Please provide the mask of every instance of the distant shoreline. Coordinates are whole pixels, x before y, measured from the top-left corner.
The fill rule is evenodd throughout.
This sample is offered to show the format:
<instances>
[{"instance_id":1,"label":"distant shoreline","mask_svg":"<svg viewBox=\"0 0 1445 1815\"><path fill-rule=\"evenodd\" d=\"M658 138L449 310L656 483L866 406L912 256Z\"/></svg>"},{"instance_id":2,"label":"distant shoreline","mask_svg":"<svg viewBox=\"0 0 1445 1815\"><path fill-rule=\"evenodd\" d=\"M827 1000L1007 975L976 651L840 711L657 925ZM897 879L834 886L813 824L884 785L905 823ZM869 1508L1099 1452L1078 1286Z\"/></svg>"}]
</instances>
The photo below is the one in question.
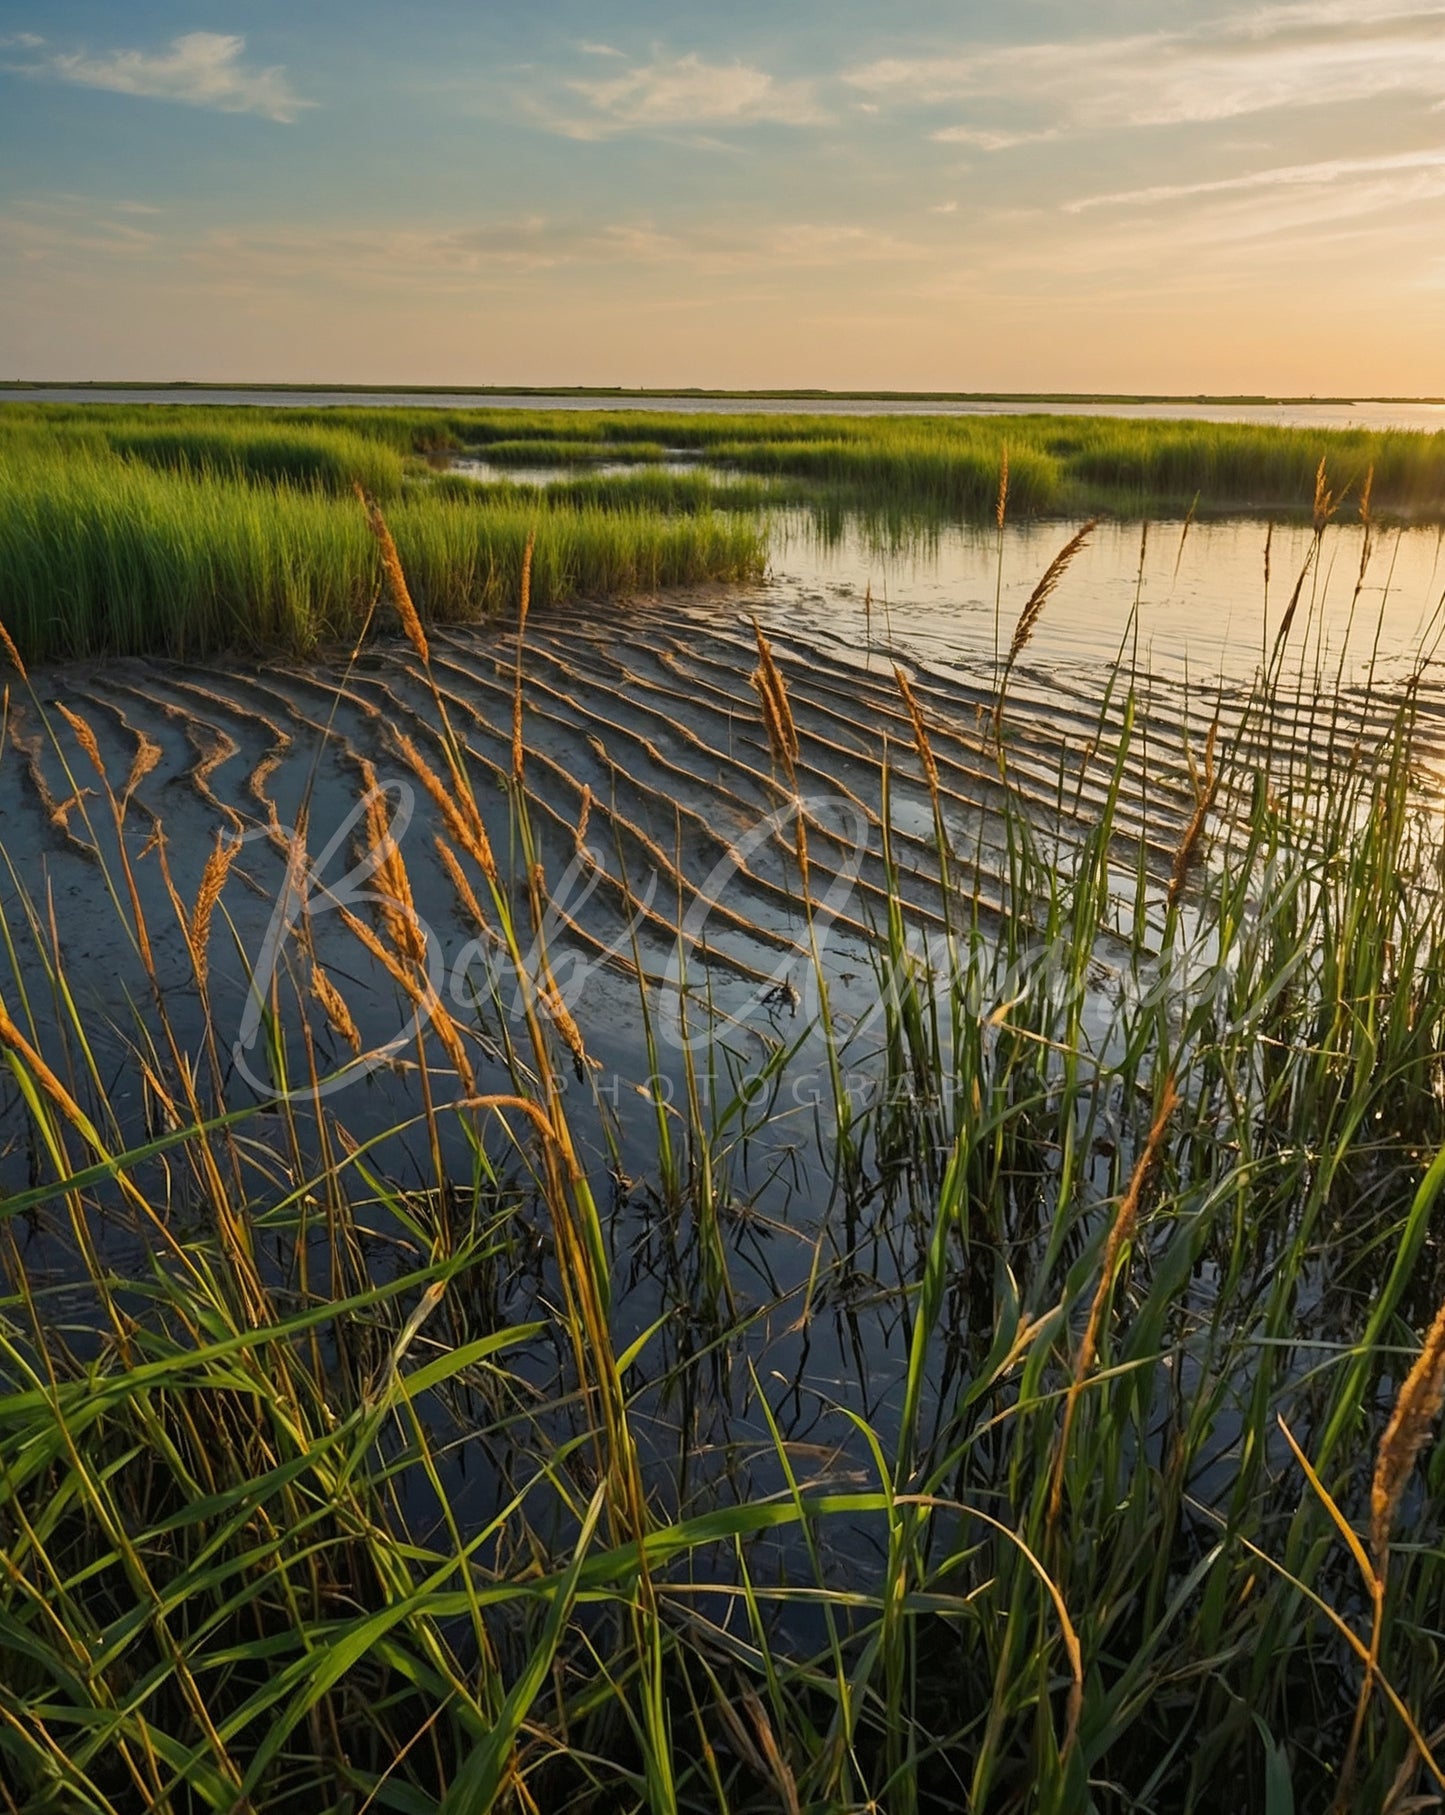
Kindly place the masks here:
<instances>
[{"instance_id":1,"label":"distant shoreline","mask_svg":"<svg viewBox=\"0 0 1445 1815\"><path fill-rule=\"evenodd\" d=\"M443 385L240 382L213 380L124 381L100 379L72 380L0 379L0 391L77 390L156 392L218 391L265 395L274 393L506 397L682 398L792 401L1057 404L1192 404L1222 406L1350 406L1354 404L1445 405L1445 396L1158 393L860 390L813 388L771 388L742 390L689 386L672 387L489 385Z\"/></svg>"}]
</instances>

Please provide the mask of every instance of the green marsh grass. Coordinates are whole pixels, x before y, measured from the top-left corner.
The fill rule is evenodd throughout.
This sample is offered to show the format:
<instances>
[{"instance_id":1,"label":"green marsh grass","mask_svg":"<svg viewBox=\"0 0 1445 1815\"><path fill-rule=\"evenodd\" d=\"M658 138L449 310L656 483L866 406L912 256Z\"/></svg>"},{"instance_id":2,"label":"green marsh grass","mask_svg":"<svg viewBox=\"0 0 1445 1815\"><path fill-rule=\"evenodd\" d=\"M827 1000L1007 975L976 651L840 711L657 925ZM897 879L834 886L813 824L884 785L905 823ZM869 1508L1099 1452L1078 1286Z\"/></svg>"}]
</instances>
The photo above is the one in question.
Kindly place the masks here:
<instances>
[{"instance_id":1,"label":"green marsh grass","mask_svg":"<svg viewBox=\"0 0 1445 1815\"><path fill-rule=\"evenodd\" d=\"M437 827L511 965L520 1018L497 985L474 1030L437 1014L403 1061L415 1103L408 1128L359 1134L317 1020L304 941L265 1004L272 1094L250 1101L208 1043L197 1063L158 986L132 1034L157 1126L138 1137L18 871L6 949L35 944L45 998L0 984L0 1052L33 1178L0 1205L0 1785L14 1810L601 1811L1258 1811L1419 1808L1440 1794L1445 1675L1439 1634L1445 1477L1428 1384L1398 1413L1441 1297L1445 904L1439 802L1416 785L1412 686L1368 744L1280 773L1253 755L1293 703L1276 665L1218 746L1183 882L1115 822L1137 720L1136 676L1120 666L1089 746L1104 792L1081 837L1062 841L1001 775L1001 913L984 908L934 780L927 710L901 680L915 744L879 780L931 803L939 861L952 880L942 952L913 938L891 851L868 1100L847 1097L845 1031L824 1027L835 1113L817 1123L822 1220L807 1291L764 1304L732 1288L745 1231L724 1218L771 1103L690 1089L657 1127L664 1293L656 1321L624 1340L608 1211L558 1081L577 1056L551 1003L553 954L521 760L486 774L434 693L432 781L451 803ZM126 875L142 858L124 836L129 795L88 752L84 723L45 717L129 940L149 952ZM753 1337L765 1327L865 1329L870 1314L898 1326L905 1359L879 1398L858 1380L759 1367ZM402 857L385 864L389 900L340 987L355 997L371 952L404 996L421 986ZM785 796L797 737L782 671L759 636L760 686ZM521 863L509 879L479 837L481 791L503 787ZM204 1003L203 916L177 887L177 923ZM478 1029L507 1057L506 1089L477 1091ZM69 1278L29 1260L33 1227L71 1246ZM694 1452L699 1417L732 1413L721 1457ZM403 1180L386 1155L401 1134L425 1160ZM465 1458L493 1484L481 1503L457 1493ZM1006 757L1018 707L1001 697L997 744ZM1374 1511L1376 1576L1355 1556ZM135 1251L122 1269L103 1238L117 1228ZM396 597L425 670L425 630ZM729 1075L725 1040L698 1062Z\"/></svg>"},{"instance_id":2,"label":"green marsh grass","mask_svg":"<svg viewBox=\"0 0 1445 1815\"><path fill-rule=\"evenodd\" d=\"M1386 516L1437 522L1445 515L1445 433L1295 428L1091 417L796 416L753 414L678 415L621 411L507 411L448 418L448 429L477 453L523 445L526 463L569 465L588 459L637 458L637 444L651 442L749 474L833 488L850 507L897 505L986 519L995 509L1003 446L1009 447L1011 514L1180 514L1195 501L1207 512L1272 511L1307 514L1313 509L1315 476L1322 457L1335 480L1356 502L1373 468L1375 508Z\"/></svg>"},{"instance_id":3,"label":"green marsh grass","mask_svg":"<svg viewBox=\"0 0 1445 1815\"><path fill-rule=\"evenodd\" d=\"M1445 521L1445 434L1299 430L1079 417L805 417L631 412L3 404L0 408L0 565L12 633L33 657L279 646L298 649L348 637L365 615L376 581L374 558L347 502L354 483L386 502L423 608L441 618L475 620L515 593L527 516L536 520L538 602L759 572L766 555L766 512L805 508L826 534L861 515L881 537L906 538L958 519L984 521L994 513L1006 448L1011 516L1189 511L1311 513L1322 458L1342 499L1358 501L1371 474L1376 517ZM437 469L439 460L466 451L503 467L554 466L563 477L547 486L475 483ZM700 461L698 472L668 470L678 454ZM622 474L588 471L604 463L629 465Z\"/></svg>"},{"instance_id":4,"label":"green marsh grass","mask_svg":"<svg viewBox=\"0 0 1445 1815\"><path fill-rule=\"evenodd\" d=\"M400 462L390 450L350 433L215 437L198 427L186 435L115 434L104 446L94 435L0 422L0 557L11 635L31 659L113 653L198 654L221 648L304 650L353 638L378 594L376 550L350 494L352 485L384 477L383 496L400 488ZM397 539L423 609L438 621L477 621L515 596L526 540L535 533L534 589L542 605L580 594L622 593L708 579L745 577L761 570L765 544L756 523L706 510L664 515L643 504L613 509L534 496L463 498L422 481L390 507ZM333 464L306 471L318 447Z\"/></svg>"}]
</instances>

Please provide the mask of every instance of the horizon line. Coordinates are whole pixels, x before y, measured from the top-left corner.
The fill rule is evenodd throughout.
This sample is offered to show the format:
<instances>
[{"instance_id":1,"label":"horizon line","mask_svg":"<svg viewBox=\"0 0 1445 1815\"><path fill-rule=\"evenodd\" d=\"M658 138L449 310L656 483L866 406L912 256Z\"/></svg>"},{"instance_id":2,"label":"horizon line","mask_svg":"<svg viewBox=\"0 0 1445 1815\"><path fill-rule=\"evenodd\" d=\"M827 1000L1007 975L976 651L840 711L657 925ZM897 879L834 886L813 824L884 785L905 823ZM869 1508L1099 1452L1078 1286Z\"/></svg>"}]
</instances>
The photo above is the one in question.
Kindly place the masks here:
<instances>
[{"instance_id":1,"label":"horizon line","mask_svg":"<svg viewBox=\"0 0 1445 1815\"><path fill-rule=\"evenodd\" d=\"M1170 392L1134 393L1099 391L920 390L875 388L783 387L741 388L689 385L674 386L478 384L387 384L296 381L232 381L201 379L125 380L0 378L0 392L26 390L68 390L358 393L376 395L675 397L758 399L826 399L872 401L969 402L1168 403L1349 406L1358 403L1445 405L1445 396L1371 393L1325 394Z\"/></svg>"}]
</instances>

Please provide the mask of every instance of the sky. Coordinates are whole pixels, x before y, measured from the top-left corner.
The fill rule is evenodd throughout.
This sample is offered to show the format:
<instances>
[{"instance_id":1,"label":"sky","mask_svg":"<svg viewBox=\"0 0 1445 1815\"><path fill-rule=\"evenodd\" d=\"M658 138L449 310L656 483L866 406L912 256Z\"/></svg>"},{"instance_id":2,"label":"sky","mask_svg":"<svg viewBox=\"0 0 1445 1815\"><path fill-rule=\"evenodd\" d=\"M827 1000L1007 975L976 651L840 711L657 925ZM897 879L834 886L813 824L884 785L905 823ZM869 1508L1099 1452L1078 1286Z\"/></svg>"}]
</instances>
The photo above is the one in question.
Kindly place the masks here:
<instances>
[{"instance_id":1,"label":"sky","mask_svg":"<svg viewBox=\"0 0 1445 1815\"><path fill-rule=\"evenodd\" d=\"M729 0L727 5L627 0L82 0L0 0L0 377L367 383L868 388L1382 396L1445 393L1445 0L1069 0Z\"/></svg>"}]
</instances>

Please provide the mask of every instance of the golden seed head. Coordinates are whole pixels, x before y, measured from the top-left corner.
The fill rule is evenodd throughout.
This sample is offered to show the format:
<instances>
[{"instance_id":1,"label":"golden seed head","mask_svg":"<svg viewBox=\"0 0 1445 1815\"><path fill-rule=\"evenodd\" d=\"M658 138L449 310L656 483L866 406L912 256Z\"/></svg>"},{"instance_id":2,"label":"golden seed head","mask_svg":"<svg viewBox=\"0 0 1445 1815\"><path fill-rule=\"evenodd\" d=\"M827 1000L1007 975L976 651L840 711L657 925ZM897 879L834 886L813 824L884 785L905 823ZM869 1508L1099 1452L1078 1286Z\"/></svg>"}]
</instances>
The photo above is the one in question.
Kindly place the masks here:
<instances>
[{"instance_id":1,"label":"golden seed head","mask_svg":"<svg viewBox=\"0 0 1445 1815\"><path fill-rule=\"evenodd\" d=\"M327 1016L328 1021L334 1032L352 1048L353 1052L359 1054L362 1049L362 1040L344 997L318 964L312 964L312 987Z\"/></svg>"},{"instance_id":2,"label":"golden seed head","mask_svg":"<svg viewBox=\"0 0 1445 1815\"><path fill-rule=\"evenodd\" d=\"M464 787L449 789L441 778L431 767L412 739L404 732L392 731L392 739L440 812L454 843L467 852L479 866L489 882L496 883L498 874L487 834L475 805Z\"/></svg>"},{"instance_id":3,"label":"golden seed head","mask_svg":"<svg viewBox=\"0 0 1445 1815\"><path fill-rule=\"evenodd\" d=\"M1169 908L1173 908L1182 896L1189 872L1194 862L1218 788L1215 758L1219 722L1217 716L1210 728L1206 744L1203 776L1194 778L1196 800L1194 812L1174 854L1167 900Z\"/></svg>"},{"instance_id":4,"label":"golden seed head","mask_svg":"<svg viewBox=\"0 0 1445 1815\"><path fill-rule=\"evenodd\" d=\"M1316 472L1313 507L1313 523L1316 533L1320 532L1335 514L1339 501L1327 483L1326 458L1322 456Z\"/></svg>"},{"instance_id":5,"label":"golden seed head","mask_svg":"<svg viewBox=\"0 0 1445 1815\"><path fill-rule=\"evenodd\" d=\"M79 715L60 702L57 702L57 709L75 734L76 739L102 781L106 780L106 772L96 736L91 726Z\"/></svg>"},{"instance_id":6,"label":"golden seed head","mask_svg":"<svg viewBox=\"0 0 1445 1815\"><path fill-rule=\"evenodd\" d=\"M523 783L525 776L524 714L521 678L519 670L514 694L511 751L511 764L513 780L519 785Z\"/></svg>"},{"instance_id":7,"label":"golden seed head","mask_svg":"<svg viewBox=\"0 0 1445 1815\"><path fill-rule=\"evenodd\" d=\"M565 1046L579 1065L595 1068L596 1063L587 1054L581 1031L554 982L547 981L539 985L539 998Z\"/></svg>"},{"instance_id":8,"label":"golden seed head","mask_svg":"<svg viewBox=\"0 0 1445 1815\"><path fill-rule=\"evenodd\" d=\"M367 513L369 525L377 541L392 603L405 634L423 663L429 664L429 646L420 617L412 598L392 535L378 504L358 484L355 488Z\"/></svg>"},{"instance_id":9,"label":"golden seed head","mask_svg":"<svg viewBox=\"0 0 1445 1815\"><path fill-rule=\"evenodd\" d=\"M208 976L208 946L210 923L230 870L241 847L241 839L237 837L227 842L218 832L215 844L205 866L187 931L192 960L198 985L204 990Z\"/></svg>"},{"instance_id":10,"label":"golden seed head","mask_svg":"<svg viewBox=\"0 0 1445 1815\"><path fill-rule=\"evenodd\" d=\"M1158 1109L1106 1239L1100 1273L1066 1398L1063 1419L1055 1455L1048 1513L1050 1527L1056 1522L1061 1506L1064 1469L1072 1423L1087 1374L1093 1365L1104 1317L1121 1251L1134 1234L1144 1193L1162 1152L1169 1123L1181 1100L1172 1076L1165 1079Z\"/></svg>"},{"instance_id":11,"label":"golden seed head","mask_svg":"<svg viewBox=\"0 0 1445 1815\"><path fill-rule=\"evenodd\" d=\"M1069 541L1054 558L1034 589L1020 614L1010 646L1008 659L1011 664L1031 638L1041 616L1044 605L1097 526L1098 519L1091 519Z\"/></svg>"},{"instance_id":12,"label":"golden seed head","mask_svg":"<svg viewBox=\"0 0 1445 1815\"><path fill-rule=\"evenodd\" d=\"M895 679L910 716L915 745L926 782L932 795L937 797L939 790L939 770L931 746L922 712L907 675L901 668L895 665L894 670Z\"/></svg>"},{"instance_id":13,"label":"golden seed head","mask_svg":"<svg viewBox=\"0 0 1445 1815\"><path fill-rule=\"evenodd\" d=\"M1371 1492L1371 1542L1377 1567L1382 1570L1389 1546L1391 1529L1414 1466L1445 1403L1445 1303L1442 1303L1426 1336L1420 1354L1401 1387L1378 1450Z\"/></svg>"},{"instance_id":14,"label":"golden seed head","mask_svg":"<svg viewBox=\"0 0 1445 1815\"><path fill-rule=\"evenodd\" d=\"M795 852L800 875L800 883L806 898L809 887L810 876L809 853L805 818L800 803L794 819L795 837Z\"/></svg>"},{"instance_id":15,"label":"golden seed head","mask_svg":"<svg viewBox=\"0 0 1445 1815\"><path fill-rule=\"evenodd\" d=\"M364 804L368 838L368 853L374 861L373 874L378 885L374 899L383 924L393 945L403 956L420 965L425 962L425 941L415 909L408 875L399 849L391 832L391 823L384 806L381 790L373 788Z\"/></svg>"},{"instance_id":16,"label":"golden seed head","mask_svg":"<svg viewBox=\"0 0 1445 1815\"><path fill-rule=\"evenodd\" d=\"M791 784L796 785L796 766L800 752L800 743L784 680L775 660L770 644L754 619L755 637L759 655L759 666L751 678L760 698L764 720L774 758L785 771Z\"/></svg>"},{"instance_id":17,"label":"golden seed head","mask_svg":"<svg viewBox=\"0 0 1445 1815\"><path fill-rule=\"evenodd\" d=\"M142 730L137 735L137 747L124 789L124 798L129 799L141 781L157 767L163 755L162 746Z\"/></svg>"},{"instance_id":18,"label":"golden seed head","mask_svg":"<svg viewBox=\"0 0 1445 1815\"><path fill-rule=\"evenodd\" d=\"M532 572L536 537L536 532L534 528L529 531L523 554L519 592L519 636L525 628L530 605Z\"/></svg>"},{"instance_id":19,"label":"golden seed head","mask_svg":"<svg viewBox=\"0 0 1445 1815\"><path fill-rule=\"evenodd\" d=\"M437 834L434 842L439 858L451 881L463 909L480 931L489 931L489 924L479 901L459 862L453 848Z\"/></svg>"},{"instance_id":20,"label":"golden seed head","mask_svg":"<svg viewBox=\"0 0 1445 1815\"><path fill-rule=\"evenodd\" d=\"M0 644L11 664L24 682L28 683L28 672L17 648L5 624L0 620Z\"/></svg>"}]
</instances>

